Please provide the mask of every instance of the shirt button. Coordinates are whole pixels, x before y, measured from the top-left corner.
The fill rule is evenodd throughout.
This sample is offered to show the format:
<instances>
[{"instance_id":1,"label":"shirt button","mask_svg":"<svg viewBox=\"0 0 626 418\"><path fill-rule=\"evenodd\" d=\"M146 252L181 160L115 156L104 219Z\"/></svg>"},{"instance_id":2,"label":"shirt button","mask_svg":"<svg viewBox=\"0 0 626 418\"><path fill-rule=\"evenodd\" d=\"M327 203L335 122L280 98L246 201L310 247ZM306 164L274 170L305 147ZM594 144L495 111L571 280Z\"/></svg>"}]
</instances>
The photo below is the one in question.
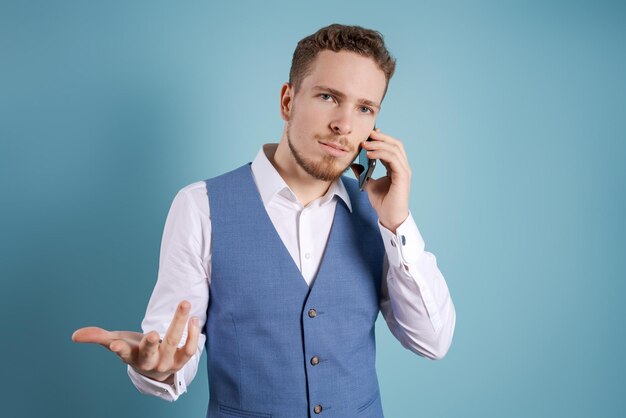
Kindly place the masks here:
<instances>
[{"instance_id":1,"label":"shirt button","mask_svg":"<svg viewBox=\"0 0 626 418\"><path fill-rule=\"evenodd\" d=\"M318 356L315 356L311 358L310 363L314 366L318 364L319 364L319 360Z\"/></svg>"},{"instance_id":2,"label":"shirt button","mask_svg":"<svg viewBox=\"0 0 626 418\"><path fill-rule=\"evenodd\" d=\"M406 245L406 239L404 235L401 236L401 241L403 246Z\"/></svg>"},{"instance_id":3,"label":"shirt button","mask_svg":"<svg viewBox=\"0 0 626 418\"><path fill-rule=\"evenodd\" d=\"M389 240L391 241L391 244L394 248L396 246L395 241L394 243L393 239Z\"/></svg>"},{"instance_id":4,"label":"shirt button","mask_svg":"<svg viewBox=\"0 0 626 418\"><path fill-rule=\"evenodd\" d=\"M306 260L307 259L310 259L311 258L311 254L307 252L305 255Z\"/></svg>"},{"instance_id":5,"label":"shirt button","mask_svg":"<svg viewBox=\"0 0 626 418\"><path fill-rule=\"evenodd\" d=\"M322 406L318 404L319 405L315 405L314 410L315 414L319 414L321 413L323 408L322 407Z\"/></svg>"},{"instance_id":6,"label":"shirt button","mask_svg":"<svg viewBox=\"0 0 626 418\"><path fill-rule=\"evenodd\" d=\"M315 309L310 309L308 312L308 316L311 318L317 317L316 316L317 313Z\"/></svg>"}]
</instances>

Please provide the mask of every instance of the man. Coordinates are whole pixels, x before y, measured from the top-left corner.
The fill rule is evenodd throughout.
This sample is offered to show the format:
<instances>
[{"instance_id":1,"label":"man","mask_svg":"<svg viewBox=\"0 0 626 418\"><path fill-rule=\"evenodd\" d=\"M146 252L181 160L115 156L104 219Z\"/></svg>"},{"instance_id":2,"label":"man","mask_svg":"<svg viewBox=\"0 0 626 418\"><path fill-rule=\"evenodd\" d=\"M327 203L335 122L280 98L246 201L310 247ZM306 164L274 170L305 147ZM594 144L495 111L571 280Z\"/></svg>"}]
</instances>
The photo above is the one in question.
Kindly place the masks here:
<instances>
[{"instance_id":1,"label":"man","mask_svg":"<svg viewBox=\"0 0 626 418\"><path fill-rule=\"evenodd\" d=\"M160 257L159 276L142 323L145 334L88 327L75 331L73 341L101 344L117 354L128 366L128 374L139 391L175 401L195 376L202 351L206 345L210 400L207 416L276 417L383 417L375 366L375 321L380 308L393 335L408 349L431 360L444 357L451 343L455 322L455 311L444 279L432 254L424 251L424 243L409 210L411 170L402 142L374 127L395 63L378 32L359 27L333 24L300 41L294 53L289 82L281 86L280 113L286 124L279 144L264 144L254 161L222 175L186 186L175 196L165 226ZM342 175L350 166L356 176L364 168L352 164L361 147L386 167L387 176L368 181L363 194L354 179Z\"/></svg>"}]
</instances>

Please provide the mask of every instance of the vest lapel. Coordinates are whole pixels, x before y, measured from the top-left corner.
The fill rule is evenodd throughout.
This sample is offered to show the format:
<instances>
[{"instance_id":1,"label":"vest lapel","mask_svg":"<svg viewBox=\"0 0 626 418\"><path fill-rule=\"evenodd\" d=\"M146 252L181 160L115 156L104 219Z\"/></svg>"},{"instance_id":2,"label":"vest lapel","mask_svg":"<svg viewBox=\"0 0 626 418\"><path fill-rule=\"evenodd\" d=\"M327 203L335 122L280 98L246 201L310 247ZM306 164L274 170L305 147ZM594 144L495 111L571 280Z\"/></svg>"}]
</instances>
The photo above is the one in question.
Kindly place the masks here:
<instances>
[{"instance_id":1,"label":"vest lapel","mask_svg":"<svg viewBox=\"0 0 626 418\"><path fill-rule=\"evenodd\" d=\"M307 293L310 290L305 279L302 274L275 228L273 223L264 205L261 197L252 175L251 167L249 164L245 177L249 188L254 191L254 196L250 196L251 203L255 206L254 210L263 215L258 225L262 232L262 240L271 240L272 242L266 242L264 245L269 245L275 248L280 248L280 254L276 254L276 257L288 258L292 272L288 275L291 277L299 277L300 283Z\"/></svg>"}]
</instances>

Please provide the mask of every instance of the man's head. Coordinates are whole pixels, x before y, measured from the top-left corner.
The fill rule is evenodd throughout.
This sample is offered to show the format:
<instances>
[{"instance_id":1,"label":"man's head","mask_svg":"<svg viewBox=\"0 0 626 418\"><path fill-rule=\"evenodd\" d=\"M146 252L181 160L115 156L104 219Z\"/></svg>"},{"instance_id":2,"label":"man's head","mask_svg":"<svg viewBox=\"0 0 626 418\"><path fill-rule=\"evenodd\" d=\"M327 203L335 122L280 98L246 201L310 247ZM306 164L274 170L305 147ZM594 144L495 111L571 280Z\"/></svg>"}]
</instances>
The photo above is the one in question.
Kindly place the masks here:
<instances>
[{"instance_id":1,"label":"man's head","mask_svg":"<svg viewBox=\"0 0 626 418\"><path fill-rule=\"evenodd\" d=\"M359 150L359 144L366 139L373 128L390 79L395 71L395 61L385 47L382 36L379 32L356 26L332 24L299 41L293 57L289 83L285 83L281 90L281 114L286 123L284 137L297 164L308 174L319 180L331 181L339 177L349 167ZM343 148L345 152L335 152L322 144L329 144Z\"/></svg>"}]
</instances>

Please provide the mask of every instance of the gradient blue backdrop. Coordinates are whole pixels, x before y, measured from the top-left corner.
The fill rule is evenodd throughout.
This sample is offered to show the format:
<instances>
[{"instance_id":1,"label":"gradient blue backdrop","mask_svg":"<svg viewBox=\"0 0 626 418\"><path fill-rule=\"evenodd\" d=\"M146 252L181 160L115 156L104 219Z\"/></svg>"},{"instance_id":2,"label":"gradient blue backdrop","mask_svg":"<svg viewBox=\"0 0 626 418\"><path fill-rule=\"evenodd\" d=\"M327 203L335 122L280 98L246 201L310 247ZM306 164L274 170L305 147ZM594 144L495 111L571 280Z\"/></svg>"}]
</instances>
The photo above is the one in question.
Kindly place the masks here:
<instances>
[{"instance_id":1,"label":"gradient blue backdrop","mask_svg":"<svg viewBox=\"0 0 626 418\"><path fill-rule=\"evenodd\" d=\"M540 1L500 2L352 1L279 2L123 1L1 1L0 6L0 300L3 417L204 417L208 394L205 359L188 393L172 404L136 392L119 358L99 346L73 344L69 338L76 328L93 324L110 329L138 329L156 278L162 228L173 196L184 185L222 173L252 159L262 143L279 140L283 125L278 107L280 85L287 80L291 56L298 40L333 21L381 30L399 65L376 125L405 143L412 169L411 208L429 251L434 253L451 291L458 315L456 334L447 358L433 363L406 350L391 336L381 315L377 324L378 372L387 417L626 417L624 375L626 241L624 237L626 129L626 8L624 2Z\"/></svg>"}]
</instances>

